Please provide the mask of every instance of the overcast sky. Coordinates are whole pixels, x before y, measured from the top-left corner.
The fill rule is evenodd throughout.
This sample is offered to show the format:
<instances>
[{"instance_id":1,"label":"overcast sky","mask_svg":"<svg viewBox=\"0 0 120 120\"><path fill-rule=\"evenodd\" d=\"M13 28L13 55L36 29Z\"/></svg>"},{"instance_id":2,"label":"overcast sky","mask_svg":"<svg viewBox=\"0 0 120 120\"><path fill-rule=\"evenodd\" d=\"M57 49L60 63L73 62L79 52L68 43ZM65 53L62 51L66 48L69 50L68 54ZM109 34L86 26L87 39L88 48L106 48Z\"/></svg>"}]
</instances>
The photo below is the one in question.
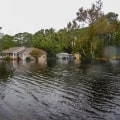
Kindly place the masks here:
<instances>
[{"instance_id":1,"label":"overcast sky","mask_svg":"<svg viewBox=\"0 0 120 120\"><path fill-rule=\"evenodd\" d=\"M48 29L52 27L57 30L65 27L68 22L73 20L76 16L76 13L80 7L89 8L91 7L91 3L95 2L97 0L0 0L0 25L3 29L2 28L1 32L9 34L14 34L22 32L27 32L34 33L41 29ZM102 0L103 4L103 9L101 10L105 13L111 12L120 13L120 0Z\"/></svg>"}]
</instances>

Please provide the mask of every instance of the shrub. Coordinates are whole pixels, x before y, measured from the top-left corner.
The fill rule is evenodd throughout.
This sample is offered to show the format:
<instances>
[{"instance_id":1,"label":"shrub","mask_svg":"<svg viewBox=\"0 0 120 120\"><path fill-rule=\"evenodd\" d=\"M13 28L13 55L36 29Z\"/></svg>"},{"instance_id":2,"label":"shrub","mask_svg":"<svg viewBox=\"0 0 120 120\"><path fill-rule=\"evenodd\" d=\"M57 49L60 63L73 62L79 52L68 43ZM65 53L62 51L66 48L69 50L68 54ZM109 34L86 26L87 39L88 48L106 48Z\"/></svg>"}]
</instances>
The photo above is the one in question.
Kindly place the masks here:
<instances>
[{"instance_id":1,"label":"shrub","mask_svg":"<svg viewBox=\"0 0 120 120\"><path fill-rule=\"evenodd\" d=\"M9 56L5 56L7 57L4 57L5 62L6 61L10 61L10 57Z\"/></svg>"}]
</instances>

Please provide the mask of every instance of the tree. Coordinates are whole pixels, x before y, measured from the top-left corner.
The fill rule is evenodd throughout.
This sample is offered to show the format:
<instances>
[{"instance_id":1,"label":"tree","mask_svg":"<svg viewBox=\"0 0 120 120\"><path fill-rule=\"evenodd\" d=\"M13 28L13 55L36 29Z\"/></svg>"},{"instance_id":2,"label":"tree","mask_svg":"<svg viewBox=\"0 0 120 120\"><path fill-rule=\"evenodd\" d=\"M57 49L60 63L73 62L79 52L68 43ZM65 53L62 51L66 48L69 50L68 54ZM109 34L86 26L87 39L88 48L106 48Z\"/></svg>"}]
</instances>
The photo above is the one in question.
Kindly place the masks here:
<instances>
[{"instance_id":1,"label":"tree","mask_svg":"<svg viewBox=\"0 0 120 120\"><path fill-rule=\"evenodd\" d=\"M120 30L120 25L118 19L118 14L117 14L113 12L109 12L109 13L105 15L105 17L108 23L108 27L106 35L108 41L108 45L110 45L114 42L113 39L114 41L113 37L116 33L116 32Z\"/></svg>"},{"instance_id":2,"label":"tree","mask_svg":"<svg viewBox=\"0 0 120 120\"><path fill-rule=\"evenodd\" d=\"M67 25L67 29L66 27L67 31L72 31L80 28L80 27L74 19L72 22L68 22Z\"/></svg>"},{"instance_id":3,"label":"tree","mask_svg":"<svg viewBox=\"0 0 120 120\"><path fill-rule=\"evenodd\" d=\"M30 53L30 55L34 57L37 63L39 57L41 56L40 50L38 49L33 49Z\"/></svg>"},{"instance_id":4,"label":"tree","mask_svg":"<svg viewBox=\"0 0 120 120\"><path fill-rule=\"evenodd\" d=\"M114 23L118 21L118 14L117 14L113 12L109 12L109 13L105 15L106 18L109 23Z\"/></svg>"},{"instance_id":5,"label":"tree","mask_svg":"<svg viewBox=\"0 0 120 120\"><path fill-rule=\"evenodd\" d=\"M16 45L15 41L13 41L13 39L14 37L6 34L6 35L3 36L1 40L2 41L1 44L3 49L7 49L11 47L15 47Z\"/></svg>"},{"instance_id":6,"label":"tree","mask_svg":"<svg viewBox=\"0 0 120 120\"><path fill-rule=\"evenodd\" d=\"M61 51L59 38L58 35L53 28L49 28L51 29L44 29L46 30L42 29L34 34L33 37L32 41L31 42L31 46L42 49L46 51L51 55L57 54L55 53Z\"/></svg>"},{"instance_id":7,"label":"tree","mask_svg":"<svg viewBox=\"0 0 120 120\"><path fill-rule=\"evenodd\" d=\"M32 34L25 32L23 33L19 33L14 36L14 41L16 41L17 46L23 46L30 47L30 43L32 39Z\"/></svg>"},{"instance_id":8,"label":"tree","mask_svg":"<svg viewBox=\"0 0 120 120\"><path fill-rule=\"evenodd\" d=\"M119 29L113 37L112 45L113 44L115 46L119 46L120 48L120 32Z\"/></svg>"},{"instance_id":9,"label":"tree","mask_svg":"<svg viewBox=\"0 0 120 120\"><path fill-rule=\"evenodd\" d=\"M71 31L70 31L65 28L64 29L60 29L57 34L58 34L60 43L59 43L63 52L66 52L71 53L72 52L72 48L71 41L72 43L71 38L72 40L71 36L72 38Z\"/></svg>"},{"instance_id":10,"label":"tree","mask_svg":"<svg viewBox=\"0 0 120 120\"><path fill-rule=\"evenodd\" d=\"M101 0L99 0L95 3L97 4L92 4L92 5L90 9L86 9L84 10L82 6L77 13L76 21L87 24L88 26L88 32L84 34L87 34L83 36L83 37L87 35L89 37L87 37L88 39L86 40L88 45L90 49L89 52L90 50L90 56L93 60L95 57L96 41L97 33L96 35L96 30L94 26L94 24L102 15L103 17L103 14L101 10L102 6L102 4Z\"/></svg>"}]
</instances>

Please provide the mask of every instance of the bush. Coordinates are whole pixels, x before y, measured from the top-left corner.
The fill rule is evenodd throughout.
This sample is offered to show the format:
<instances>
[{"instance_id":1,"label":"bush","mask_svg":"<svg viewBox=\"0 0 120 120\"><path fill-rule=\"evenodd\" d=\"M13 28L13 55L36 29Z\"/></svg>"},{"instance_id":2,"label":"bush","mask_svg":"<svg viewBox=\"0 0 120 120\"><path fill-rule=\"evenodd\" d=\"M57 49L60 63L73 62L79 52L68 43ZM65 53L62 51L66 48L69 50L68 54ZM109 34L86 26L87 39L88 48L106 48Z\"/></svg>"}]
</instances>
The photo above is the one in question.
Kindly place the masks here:
<instances>
[{"instance_id":1,"label":"bush","mask_svg":"<svg viewBox=\"0 0 120 120\"><path fill-rule=\"evenodd\" d=\"M9 56L5 56L7 57L4 57L5 62L6 61L10 61L11 60Z\"/></svg>"}]
</instances>

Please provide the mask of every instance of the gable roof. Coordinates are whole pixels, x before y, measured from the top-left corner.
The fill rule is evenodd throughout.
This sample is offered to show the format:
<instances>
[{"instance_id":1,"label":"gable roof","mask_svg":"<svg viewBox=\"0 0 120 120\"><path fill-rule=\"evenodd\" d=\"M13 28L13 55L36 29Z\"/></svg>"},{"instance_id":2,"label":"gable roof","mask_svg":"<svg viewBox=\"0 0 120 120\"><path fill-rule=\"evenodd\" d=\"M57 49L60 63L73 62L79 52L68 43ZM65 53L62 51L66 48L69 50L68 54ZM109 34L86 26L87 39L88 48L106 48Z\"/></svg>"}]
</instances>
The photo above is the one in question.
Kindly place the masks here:
<instances>
[{"instance_id":1,"label":"gable roof","mask_svg":"<svg viewBox=\"0 0 120 120\"><path fill-rule=\"evenodd\" d=\"M24 47L13 47L2 51L2 53L17 53L24 50L26 48Z\"/></svg>"}]
</instances>

